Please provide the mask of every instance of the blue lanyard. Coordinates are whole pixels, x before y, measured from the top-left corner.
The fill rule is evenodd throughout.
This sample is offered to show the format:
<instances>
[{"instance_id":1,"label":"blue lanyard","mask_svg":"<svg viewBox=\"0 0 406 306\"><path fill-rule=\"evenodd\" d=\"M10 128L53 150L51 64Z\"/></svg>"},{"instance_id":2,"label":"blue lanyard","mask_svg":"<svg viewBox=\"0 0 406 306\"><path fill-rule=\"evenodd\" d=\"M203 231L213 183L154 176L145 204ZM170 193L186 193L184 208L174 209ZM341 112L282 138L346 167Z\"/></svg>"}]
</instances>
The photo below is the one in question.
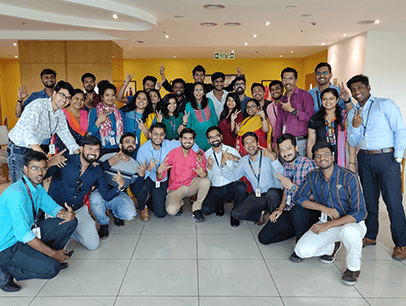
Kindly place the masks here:
<instances>
[{"instance_id":1,"label":"blue lanyard","mask_svg":"<svg viewBox=\"0 0 406 306\"><path fill-rule=\"evenodd\" d=\"M262 151L260 151L260 159L259 164L258 175L256 175L256 174L251 163L251 161L249 157L248 159L249 163L252 171L254 175L258 182L258 186L259 186L261 170L262 158Z\"/></svg>"}]
</instances>

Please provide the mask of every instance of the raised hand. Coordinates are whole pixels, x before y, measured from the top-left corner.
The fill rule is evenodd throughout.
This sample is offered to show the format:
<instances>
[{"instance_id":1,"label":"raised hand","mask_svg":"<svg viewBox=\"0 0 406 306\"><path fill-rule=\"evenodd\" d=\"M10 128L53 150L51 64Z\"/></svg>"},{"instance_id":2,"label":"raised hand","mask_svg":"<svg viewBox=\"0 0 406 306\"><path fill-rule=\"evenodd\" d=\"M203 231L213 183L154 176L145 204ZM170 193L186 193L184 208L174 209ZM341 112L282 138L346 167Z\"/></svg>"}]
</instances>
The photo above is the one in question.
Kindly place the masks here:
<instances>
[{"instance_id":1,"label":"raised hand","mask_svg":"<svg viewBox=\"0 0 406 306\"><path fill-rule=\"evenodd\" d=\"M47 162L47 166L48 168L56 165L60 168L64 167L66 165L65 161L68 159L63 156L64 152L65 154L66 149L63 150L49 159Z\"/></svg>"},{"instance_id":2,"label":"raised hand","mask_svg":"<svg viewBox=\"0 0 406 306\"><path fill-rule=\"evenodd\" d=\"M226 163L229 159L228 148L224 151L222 151L222 154L221 163L223 167L227 164Z\"/></svg>"},{"instance_id":3,"label":"raised hand","mask_svg":"<svg viewBox=\"0 0 406 306\"><path fill-rule=\"evenodd\" d=\"M190 110L189 112L185 112L184 116L183 117L183 123L186 125L187 124L190 113Z\"/></svg>"},{"instance_id":4,"label":"raised hand","mask_svg":"<svg viewBox=\"0 0 406 306\"><path fill-rule=\"evenodd\" d=\"M18 100L21 101L27 97L28 95L27 90L26 92L26 87L25 85L21 85L21 87L18 87Z\"/></svg>"},{"instance_id":5,"label":"raised hand","mask_svg":"<svg viewBox=\"0 0 406 306\"><path fill-rule=\"evenodd\" d=\"M363 120L363 119L361 115L362 108L359 108L357 113L357 109L355 107L353 120L352 124L354 128L357 128L362 124Z\"/></svg>"},{"instance_id":6,"label":"raised hand","mask_svg":"<svg viewBox=\"0 0 406 306\"><path fill-rule=\"evenodd\" d=\"M138 175L142 177L146 176L145 175L146 169L146 161L142 162L141 162L139 167L138 168Z\"/></svg>"},{"instance_id":7,"label":"raised hand","mask_svg":"<svg viewBox=\"0 0 406 306\"><path fill-rule=\"evenodd\" d=\"M155 168L158 161L159 160L154 160L154 157L152 157L146 168L147 171L151 171Z\"/></svg>"},{"instance_id":8,"label":"raised hand","mask_svg":"<svg viewBox=\"0 0 406 306\"><path fill-rule=\"evenodd\" d=\"M141 120L143 119L136 119L136 121L138 124L138 129L143 130L143 131L146 130L147 130L147 129L143 121Z\"/></svg>"},{"instance_id":9,"label":"raised hand","mask_svg":"<svg viewBox=\"0 0 406 306\"><path fill-rule=\"evenodd\" d=\"M163 82L156 82L155 89L159 91L161 89L162 85Z\"/></svg>"},{"instance_id":10,"label":"raised hand","mask_svg":"<svg viewBox=\"0 0 406 306\"><path fill-rule=\"evenodd\" d=\"M272 148L272 144L270 143L267 148L260 146L259 147L262 151L264 155L264 156L269 158L273 161L277 160L276 159L276 155L273 151Z\"/></svg>"},{"instance_id":11,"label":"raised hand","mask_svg":"<svg viewBox=\"0 0 406 306\"><path fill-rule=\"evenodd\" d=\"M274 174L277 179L278 177L278 179L283 187L286 189L290 190L294 184L292 182L289 178L283 176L281 173L277 172Z\"/></svg>"},{"instance_id":12,"label":"raised hand","mask_svg":"<svg viewBox=\"0 0 406 306\"><path fill-rule=\"evenodd\" d=\"M102 123L108 120L109 120L109 116L112 112L113 114L113 111L108 111L108 112L100 114L98 117L97 121L100 123Z\"/></svg>"},{"instance_id":13,"label":"raised hand","mask_svg":"<svg viewBox=\"0 0 406 306\"><path fill-rule=\"evenodd\" d=\"M199 177L205 177L206 175L206 171L202 168L198 162L196 162L197 167L195 168L197 169L193 169L196 173L197 175L198 173Z\"/></svg>"},{"instance_id":14,"label":"raised hand","mask_svg":"<svg viewBox=\"0 0 406 306\"><path fill-rule=\"evenodd\" d=\"M162 122L163 118L162 111L158 110L157 109L156 113L158 121L158 122Z\"/></svg>"},{"instance_id":15,"label":"raised hand","mask_svg":"<svg viewBox=\"0 0 406 306\"><path fill-rule=\"evenodd\" d=\"M172 168L172 166L168 166L167 162L167 158L165 158L163 162L160 165L157 170L157 174L161 175L165 170Z\"/></svg>"},{"instance_id":16,"label":"raised hand","mask_svg":"<svg viewBox=\"0 0 406 306\"><path fill-rule=\"evenodd\" d=\"M241 76L242 72L241 66L240 65L237 69L237 76Z\"/></svg>"},{"instance_id":17,"label":"raised hand","mask_svg":"<svg viewBox=\"0 0 406 306\"><path fill-rule=\"evenodd\" d=\"M164 64L163 66L162 62L159 70L161 76L164 72L165 70Z\"/></svg>"},{"instance_id":18,"label":"raised hand","mask_svg":"<svg viewBox=\"0 0 406 306\"><path fill-rule=\"evenodd\" d=\"M241 110L236 110L235 112L231 114L231 117L230 117L233 122L235 122L236 119L239 113L241 113Z\"/></svg>"},{"instance_id":19,"label":"raised hand","mask_svg":"<svg viewBox=\"0 0 406 306\"><path fill-rule=\"evenodd\" d=\"M120 189L121 189L125 186L125 182L123 178L119 169L117 169L117 174L114 175L112 179L113 181L117 182Z\"/></svg>"},{"instance_id":20,"label":"raised hand","mask_svg":"<svg viewBox=\"0 0 406 306\"><path fill-rule=\"evenodd\" d=\"M200 149L197 153L196 151L197 155L197 161L200 163L204 162L203 161L203 153Z\"/></svg>"},{"instance_id":21,"label":"raised hand","mask_svg":"<svg viewBox=\"0 0 406 306\"><path fill-rule=\"evenodd\" d=\"M340 90L340 94L339 97L344 101L348 101L349 99L349 93L346 89L342 81L341 84L339 82L338 86Z\"/></svg>"},{"instance_id":22,"label":"raised hand","mask_svg":"<svg viewBox=\"0 0 406 306\"><path fill-rule=\"evenodd\" d=\"M293 112L294 109L291 104L290 97L289 95L288 98L288 99L286 103L281 103L283 110L289 112Z\"/></svg>"},{"instance_id":23,"label":"raised hand","mask_svg":"<svg viewBox=\"0 0 406 306\"><path fill-rule=\"evenodd\" d=\"M240 123L236 123L235 129L235 133L238 134L241 128L241 124Z\"/></svg>"},{"instance_id":24,"label":"raised hand","mask_svg":"<svg viewBox=\"0 0 406 306\"><path fill-rule=\"evenodd\" d=\"M132 79L134 75L134 72L131 76L130 74L126 72L126 74L125 83L129 83Z\"/></svg>"},{"instance_id":25,"label":"raised hand","mask_svg":"<svg viewBox=\"0 0 406 306\"><path fill-rule=\"evenodd\" d=\"M207 167L210 171L211 170L214 163L214 159L210 156L207 161Z\"/></svg>"},{"instance_id":26,"label":"raised hand","mask_svg":"<svg viewBox=\"0 0 406 306\"><path fill-rule=\"evenodd\" d=\"M110 166L113 166L119 163L120 162L120 158L119 154L121 153L117 153L117 154L110 158L108 160Z\"/></svg>"}]
</instances>

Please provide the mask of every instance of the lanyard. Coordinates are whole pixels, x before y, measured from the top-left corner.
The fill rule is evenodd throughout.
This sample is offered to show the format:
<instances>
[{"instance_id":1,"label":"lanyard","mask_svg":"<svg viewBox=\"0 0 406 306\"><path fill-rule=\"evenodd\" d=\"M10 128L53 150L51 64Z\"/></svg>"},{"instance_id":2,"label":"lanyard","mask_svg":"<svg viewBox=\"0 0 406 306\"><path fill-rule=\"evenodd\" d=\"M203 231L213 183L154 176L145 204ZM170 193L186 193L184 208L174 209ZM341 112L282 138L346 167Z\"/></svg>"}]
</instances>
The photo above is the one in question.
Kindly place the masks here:
<instances>
[{"instance_id":1,"label":"lanyard","mask_svg":"<svg viewBox=\"0 0 406 306\"><path fill-rule=\"evenodd\" d=\"M157 169L160 165L161 163L162 147L162 143L159 149L159 160L158 158L159 165L157 162L156 167ZM154 152L155 150L151 151L150 150L152 157L154 156Z\"/></svg>"},{"instance_id":2,"label":"lanyard","mask_svg":"<svg viewBox=\"0 0 406 306\"><path fill-rule=\"evenodd\" d=\"M272 109L273 107L273 111L274 113L276 119L277 117L276 106L274 102Z\"/></svg>"},{"instance_id":3,"label":"lanyard","mask_svg":"<svg viewBox=\"0 0 406 306\"><path fill-rule=\"evenodd\" d=\"M361 124L364 126L364 132L363 136L365 139L366 130L369 119L370 112L374 101L372 99L371 104L369 108L367 118L366 123L365 125Z\"/></svg>"},{"instance_id":4,"label":"lanyard","mask_svg":"<svg viewBox=\"0 0 406 306\"><path fill-rule=\"evenodd\" d=\"M321 107L321 105L319 95L319 91L317 89L316 94L316 95L318 103L319 111Z\"/></svg>"},{"instance_id":5,"label":"lanyard","mask_svg":"<svg viewBox=\"0 0 406 306\"><path fill-rule=\"evenodd\" d=\"M173 123L170 119L170 123L172 128L172 133L175 134L176 123L176 119L174 116L174 120Z\"/></svg>"},{"instance_id":6,"label":"lanyard","mask_svg":"<svg viewBox=\"0 0 406 306\"><path fill-rule=\"evenodd\" d=\"M59 118L57 115L57 121L56 126L54 130L55 131L52 131L51 126L51 122L50 111L48 111L49 125L50 136L52 137L52 136L55 132L57 128L59 122Z\"/></svg>"},{"instance_id":7,"label":"lanyard","mask_svg":"<svg viewBox=\"0 0 406 306\"><path fill-rule=\"evenodd\" d=\"M24 183L29 195L32 205L34 220L34 227L38 227L38 217L35 210L34 202L32 196L32 195L24 177L22 179L23 183Z\"/></svg>"},{"instance_id":8,"label":"lanyard","mask_svg":"<svg viewBox=\"0 0 406 306\"><path fill-rule=\"evenodd\" d=\"M259 186L261 170L262 158L262 151L260 151L260 158L258 171L258 175L256 175L256 174L251 163L251 159L249 157L248 159L251 169L254 175L258 182L258 186Z\"/></svg>"},{"instance_id":9,"label":"lanyard","mask_svg":"<svg viewBox=\"0 0 406 306\"><path fill-rule=\"evenodd\" d=\"M217 156L216 158L216 154L213 149L213 154L215 158L215 160L217 164L220 169L222 168L219 162L218 161Z\"/></svg>"}]
</instances>

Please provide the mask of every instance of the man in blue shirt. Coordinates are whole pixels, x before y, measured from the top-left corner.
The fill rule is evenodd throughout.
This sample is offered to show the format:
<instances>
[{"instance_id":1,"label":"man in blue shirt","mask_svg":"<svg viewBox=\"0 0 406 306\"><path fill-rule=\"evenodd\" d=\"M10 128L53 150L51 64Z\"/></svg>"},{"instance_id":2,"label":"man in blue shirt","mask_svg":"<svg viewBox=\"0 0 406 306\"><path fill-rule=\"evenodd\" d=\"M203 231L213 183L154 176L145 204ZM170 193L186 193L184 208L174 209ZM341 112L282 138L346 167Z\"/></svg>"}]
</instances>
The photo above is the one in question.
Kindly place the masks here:
<instances>
[{"instance_id":1,"label":"man in blue shirt","mask_svg":"<svg viewBox=\"0 0 406 306\"><path fill-rule=\"evenodd\" d=\"M378 216L379 208L378 208L380 189L389 214L392 237L395 246L392 258L401 260L406 258L406 223L405 214L402 202L400 166L406 145L406 128L401 115L400 110L392 100L374 97L370 93L369 78L364 75L356 75L347 82L347 86L351 91L352 96L358 101L356 108L351 110L348 115L348 141L351 146L359 146L360 150L357 157L358 163L358 169L368 212L366 223L368 229L362 245L375 245L379 227Z\"/></svg>"},{"instance_id":2,"label":"man in blue shirt","mask_svg":"<svg viewBox=\"0 0 406 306\"><path fill-rule=\"evenodd\" d=\"M70 155L62 168L53 167L48 170L47 176L52 176L52 180L48 192L51 197L61 206L67 203L75 211L78 222L77 228L71 238L77 240L90 250L96 250L99 246L99 237L96 229L95 222L90 216L87 206L83 204L85 196L91 191L94 185L102 196L104 200L110 201L124 190L125 181L119 172L112 178L119 185L114 188L110 188L105 179L103 171L100 166L94 166L93 163L99 158L101 144L100 140L94 136L88 136L83 139L80 154Z\"/></svg>"},{"instance_id":3,"label":"man in blue shirt","mask_svg":"<svg viewBox=\"0 0 406 306\"><path fill-rule=\"evenodd\" d=\"M312 150L318 169L312 171L301 184L294 197L295 203L305 208L321 212L321 216L318 222L311 227L296 244L295 253L302 258L308 258L316 256L323 256L319 259L325 263L333 263L342 241L347 251L346 262L347 268L342 277L342 282L347 285L355 285L360 274L362 245L362 239L366 232L365 219L367 214L357 175L351 171L334 164L334 151L331 145L324 142L320 142L315 144Z\"/></svg>"},{"instance_id":4,"label":"man in blue shirt","mask_svg":"<svg viewBox=\"0 0 406 306\"><path fill-rule=\"evenodd\" d=\"M63 249L77 225L75 214L69 206L65 204L67 210L60 206L49 196L41 185L42 180L46 172L47 158L43 153L35 151L28 151L25 155L25 162L23 168L24 176L5 190L0 197L0 222L1 226L0 237L0 289L7 292L19 291L21 287L12 280L22 280L35 278L44 279L50 279L56 276L62 268L66 268L68 264L62 262L71 256ZM38 216L39 208L55 218L39 221Z\"/></svg>"},{"instance_id":5,"label":"man in blue shirt","mask_svg":"<svg viewBox=\"0 0 406 306\"><path fill-rule=\"evenodd\" d=\"M244 176L251 182L254 192L247 196L239 205L234 207L231 215L236 221L244 220L253 221L260 225L264 224L264 215L266 211L273 211L272 207L278 207L281 201L283 191L282 186L279 181L275 176L276 172L282 173L284 169L271 149L260 150L258 144L258 136L252 132L248 132L243 135L242 140L244 147L248 154L241 158L237 166L233 171L229 170L227 177L230 181L237 180Z\"/></svg>"},{"instance_id":6,"label":"man in blue shirt","mask_svg":"<svg viewBox=\"0 0 406 306\"><path fill-rule=\"evenodd\" d=\"M29 97L24 85L18 88L18 95L17 104L15 109L15 113L16 117L20 117L22 112L27 105L36 99L41 98L47 98L52 96L56 81L56 72L51 69L45 69L40 73L41 80L44 86L44 90L37 92L33 92ZM28 96L27 100L23 104L23 100Z\"/></svg>"},{"instance_id":7,"label":"man in blue shirt","mask_svg":"<svg viewBox=\"0 0 406 306\"><path fill-rule=\"evenodd\" d=\"M330 81L333 75L332 70L330 64L325 62L321 62L316 66L315 71L315 79L318 84L318 86L308 91L311 95L314 101L314 109L316 114L319 111L322 105L321 96L321 92L327 88L335 88L340 95L339 103L338 101L339 106L343 109L351 110L353 106L351 100L347 91L343 89L343 84L339 85L339 87L332 85Z\"/></svg>"},{"instance_id":8,"label":"man in blue shirt","mask_svg":"<svg viewBox=\"0 0 406 306\"><path fill-rule=\"evenodd\" d=\"M247 102L251 99L253 98L246 96L245 92L246 88L246 80L244 76L242 75L239 76L238 76L232 81L234 91L236 92L240 100L241 112L244 113L245 111Z\"/></svg>"}]
</instances>

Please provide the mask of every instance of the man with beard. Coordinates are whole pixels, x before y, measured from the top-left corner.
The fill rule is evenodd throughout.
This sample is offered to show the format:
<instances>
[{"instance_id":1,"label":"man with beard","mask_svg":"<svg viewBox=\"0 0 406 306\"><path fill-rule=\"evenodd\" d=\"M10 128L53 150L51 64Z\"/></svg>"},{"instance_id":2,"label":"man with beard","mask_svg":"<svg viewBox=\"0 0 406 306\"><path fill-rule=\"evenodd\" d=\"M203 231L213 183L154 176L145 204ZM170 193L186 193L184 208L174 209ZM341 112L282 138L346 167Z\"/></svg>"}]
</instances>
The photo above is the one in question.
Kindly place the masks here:
<instances>
[{"instance_id":1,"label":"man with beard","mask_svg":"<svg viewBox=\"0 0 406 306\"><path fill-rule=\"evenodd\" d=\"M15 113L16 117L20 117L21 114L26 106L33 101L40 98L42 99L52 97L53 93L56 82L56 72L51 69L45 69L40 73L41 80L44 86L44 88L42 91L30 93L29 97L24 85L18 88L18 95L17 104L15 109ZM27 100L23 104L23 100L28 96Z\"/></svg>"},{"instance_id":2,"label":"man with beard","mask_svg":"<svg viewBox=\"0 0 406 306\"><path fill-rule=\"evenodd\" d=\"M253 99L257 100L260 104L261 108L264 112L265 114L268 105L270 102L265 100L265 88L262 84L258 83L253 83L251 87L251 91L253 98Z\"/></svg>"},{"instance_id":3,"label":"man with beard","mask_svg":"<svg viewBox=\"0 0 406 306\"><path fill-rule=\"evenodd\" d=\"M247 196L238 206L234 207L231 215L236 221L245 220L256 222L257 225L262 225L264 222L264 214L268 211L273 211L273 208L280 204L282 196L282 187L279 181L274 175L277 172L282 173L283 167L280 163L275 154L269 149L259 150L258 137L254 132L248 132L243 135L242 140L244 147L248 154L241 158L236 168L233 170L228 169L227 178L231 181L237 180L244 176L249 180L252 185L254 192Z\"/></svg>"},{"instance_id":4,"label":"man with beard","mask_svg":"<svg viewBox=\"0 0 406 306\"><path fill-rule=\"evenodd\" d=\"M65 209L61 207L49 196L41 185L47 166L47 158L42 152L30 151L25 156L25 162L23 167L24 175L22 179L8 187L2 194L0 198L0 222L1 226L0 237L0 289L6 292L15 292L20 290L21 286L13 282L13 277L17 280L23 280L35 278L44 279L50 279L56 276L62 268L66 268L68 264L62 262L71 255L63 249L77 225L74 211L67 204ZM38 221L38 213L40 209L56 218Z\"/></svg>"},{"instance_id":5,"label":"man with beard","mask_svg":"<svg viewBox=\"0 0 406 306\"><path fill-rule=\"evenodd\" d=\"M202 205L202 211L204 215L209 215L215 212L217 216L224 216L224 202L234 202L234 207L237 207L246 197L247 188L244 182L236 180L232 181L228 179L228 170L234 170L241 156L235 148L228 146L222 143L223 138L222 133L220 128L216 126L211 126L206 132L208 142L213 146L204 153L207 160L208 177L211 182L211 187ZM232 227L235 227L239 225L239 221L234 219L230 216L230 222Z\"/></svg>"},{"instance_id":6,"label":"man with beard","mask_svg":"<svg viewBox=\"0 0 406 306\"><path fill-rule=\"evenodd\" d=\"M131 107L135 107L134 95L129 96L125 97L125 93L130 82L131 82L132 78L134 75L134 73L131 75L127 73L126 78L123 85L117 94L117 100L130 106L130 102L131 103ZM156 88L157 83L157 79L155 77L151 76L145 76L143 80L143 90L147 92L147 93L152 89Z\"/></svg>"},{"instance_id":7,"label":"man with beard","mask_svg":"<svg viewBox=\"0 0 406 306\"><path fill-rule=\"evenodd\" d=\"M224 106L228 92L223 89L224 87L225 76L224 73L220 72L215 72L211 77L213 88L214 89L206 94L207 98L211 99L215 108L216 114L218 118L219 118Z\"/></svg>"},{"instance_id":8,"label":"man with beard","mask_svg":"<svg viewBox=\"0 0 406 306\"><path fill-rule=\"evenodd\" d=\"M96 189L91 194L89 198L92 210L100 227L98 234L101 239L107 238L109 234L108 230L109 222L109 218L106 214L106 208L112 211L115 225L120 226L124 226L124 220L131 220L135 218L136 214L134 203L130 196L124 192L120 193L110 201L104 200L98 189ZM114 189L118 184L114 178L119 172L125 181L124 189L136 181L138 172L142 173L143 167L131 157L135 151L136 143L136 138L134 134L130 132L121 135L119 146L121 150L117 153L111 153L103 155L99 161L103 162L111 158L118 159L118 163L114 163L110 168L104 171L105 178L110 188Z\"/></svg>"},{"instance_id":9,"label":"man with beard","mask_svg":"<svg viewBox=\"0 0 406 306\"><path fill-rule=\"evenodd\" d=\"M118 184L117 187L110 188L105 179L103 171L100 166L94 165L98 158L100 153L101 143L97 137L89 136L83 139L80 149L81 153L76 155L70 155L62 168L53 167L48 170L47 176L52 176L52 180L48 192L51 197L62 207L66 202L75 212L78 220L78 225L71 238L78 241L90 250L96 250L99 246L99 237L96 229L95 222L91 217L88 211L88 207L84 203L85 196L91 191L93 186L97 188L104 200L110 201L124 190L125 182L118 169L112 180Z\"/></svg>"},{"instance_id":10,"label":"man with beard","mask_svg":"<svg viewBox=\"0 0 406 306\"><path fill-rule=\"evenodd\" d=\"M179 215L182 213L183 199L185 197L191 196L197 193L197 197L192 206L192 216L196 222L204 222L204 217L201 210L202 203L208 192L210 187L210 181L207 177L206 164L206 160L204 155L202 161L198 161L198 154L191 149L194 143L196 132L188 127L181 131L180 137L181 147L171 150L156 171L156 177L158 182L162 181L166 177L168 169L172 168L169 180L168 189L166 200L166 210L169 215Z\"/></svg>"},{"instance_id":11,"label":"man with beard","mask_svg":"<svg viewBox=\"0 0 406 306\"><path fill-rule=\"evenodd\" d=\"M186 105L188 101L185 96L185 82L182 78L178 78L174 80L173 80L172 84L173 94L174 94L176 98L179 111L180 112L184 112L185 106Z\"/></svg>"},{"instance_id":12,"label":"man with beard","mask_svg":"<svg viewBox=\"0 0 406 306\"><path fill-rule=\"evenodd\" d=\"M267 107L266 112L269 122L272 128L272 132L274 135L275 131L276 121L278 114L277 108L280 102L280 100L283 94L283 87L282 82L278 80L273 80L269 85L269 93L273 100Z\"/></svg>"},{"instance_id":13,"label":"man with beard","mask_svg":"<svg viewBox=\"0 0 406 306\"><path fill-rule=\"evenodd\" d=\"M311 160L306 157L298 155L297 143L295 137L290 134L283 134L277 140L277 144L280 157L285 161L283 175L278 172L275 175L279 180L284 189L282 199L278 207L272 207L270 220L262 229L258 235L259 242L266 245L286 240L296 236L296 242L300 239L305 232L309 230L310 226L316 222L320 214L316 211L303 208L303 207L294 205L293 198L297 189L309 173L316 168L316 164ZM294 252L289 259L294 262L300 262L304 260L298 257Z\"/></svg>"},{"instance_id":14,"label":"man with beard","mask_svg":"<svg viewBox=\"0 0 406 306\"><path fill-rule=\"evenodd\" d=\"M325 263L333 263L336 255L341 246L341 240L347 250L346 262L347 268L342 277L342 282L347 285L355 285L360 274L362 245L362 240L366 232L365 219L367 214L358 178L354 172L334 164L334 150L331 145L324 142L314 144L312 151L316 164L320 168L311 172L301 184L294 198L296 204L321 213L320 221L311 226L310 230L306 232L296 244L295 253L302 258L308 258L316 256L323 256L319 259Z\"/></svg>"},{"instance_id":15,"label":"man with beard","mask_svg":"<svg viewBox=\"0 0 406 306\"><path fill-rule=\"evenodd\" d=\"M237 76L233 81L233 88L239 97L241 105L241 112L244 113L245 111L246 105L247 103L251 98L245 95L246 85L246 81L244 76L240 75L241 76Z\"/></svg>"},{"instance_id":16,"label":"man with beard","mask_svg":"<svg viewBox=\"0 0 406 306\"><path fill-rule=\"evenodd\" d=\"M146 207L146 202L148 193L151 193L151 209L159 219L166 216L165 201L167 194L168 182L166 177L162 180L158 182L156 175L156 170L164 160L170 151L181 146L181 141L165 139L166 131L165 124L157 122L150 127L151 139L140 147L137 153L137 160L145 170L145 176L140 171L140 176L144 176L144 181L141 189L136 196L141 210L141 215L140 217L142 221L148 221L149 219L148 207ZM196 144L193 144L192 148L196 153L201 154L201 152Z\"/></svg>"},{"instance_id":17,"label":"man with beard","mask_svg":"<svg viewBox=\"0 0 406 306\"><path fill-rule=\"evenodd\" d=\"M318 85L317 87L313 88L308 91L311 95L314 101L314 110L316 114L319 111L322 105L321 94L324 90L328 88L335 88L340 95L340 98L338 102L339 106L343 109L351 110L353 106L351 100L347 91L342 89L344 88L342 83L337 86L332 85L330 81L333 75L332 70L330 64L325 62L321 62L316 66L315 71L315 79Z\"/></svg>"},{"instance_id":18,"label":"man with beard","mask_svg":"<svg viewBox=\"0 0 406 306\"><path fill-rule=\"evenodd\" d=\"M94 90L96 83L96 78L94 74L90 73L86 73L82 75L81 79L85 93L85 102L84 106L89 110L95 107L100 101L99 95L98 95Z\"/></svg>"}]
</instances>

